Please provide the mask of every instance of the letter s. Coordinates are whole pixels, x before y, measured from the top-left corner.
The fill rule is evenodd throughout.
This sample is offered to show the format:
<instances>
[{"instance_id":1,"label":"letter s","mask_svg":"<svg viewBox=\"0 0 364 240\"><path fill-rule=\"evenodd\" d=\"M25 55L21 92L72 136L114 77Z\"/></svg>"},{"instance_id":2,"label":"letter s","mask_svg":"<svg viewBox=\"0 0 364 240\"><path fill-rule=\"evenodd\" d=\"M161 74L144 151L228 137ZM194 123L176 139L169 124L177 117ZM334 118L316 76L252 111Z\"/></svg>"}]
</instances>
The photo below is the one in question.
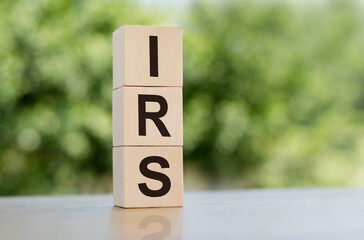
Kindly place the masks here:
<instances>
[{"instance_id":1,"label":"letter s","mask_svg":"<svg viewBox=\"0 0 364 240\"><path fill-rule=\"evenodd\" d=\"M165 174L153 171L147 168L150 163L158 163L161 167L162 168L169 168L169 164L167 160L165 158L158 156L150 156L145 158L141 161L141 162L139 166L140 172L141 172L143 176L153 179L158 180L163 184L161 188L158 190L152 190L148 188L146 183L139 183L138 185L141 192L145 195L151 197L160 197L168 193L171 187L171 182L169 178Z\"/></svg>"}]
</instances>

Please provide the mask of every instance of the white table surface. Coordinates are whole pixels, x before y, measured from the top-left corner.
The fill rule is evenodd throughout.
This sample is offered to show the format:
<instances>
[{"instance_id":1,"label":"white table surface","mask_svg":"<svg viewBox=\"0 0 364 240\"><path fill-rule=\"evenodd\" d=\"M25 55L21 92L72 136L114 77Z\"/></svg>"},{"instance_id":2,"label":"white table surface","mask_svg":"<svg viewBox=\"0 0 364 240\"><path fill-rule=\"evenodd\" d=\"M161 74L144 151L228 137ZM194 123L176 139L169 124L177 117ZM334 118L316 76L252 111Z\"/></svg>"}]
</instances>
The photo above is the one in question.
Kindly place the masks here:
<instances>
[{"instance_id":1,"label":"white table surface","mask_svg":"<svg viewBox=\"0 0 364 240\"><path fill-rule=\"evenodd\" d=\"M102 239L218 239L303 239L307 240L320 239L364 239L364 189L346 188L324 188L322 189L286 189L264 190L214 191L185 192L183 208L124 209L112 206L112 195L90 195L23 197L0 197L0 239Z\"/></svg>"}]
</instances>

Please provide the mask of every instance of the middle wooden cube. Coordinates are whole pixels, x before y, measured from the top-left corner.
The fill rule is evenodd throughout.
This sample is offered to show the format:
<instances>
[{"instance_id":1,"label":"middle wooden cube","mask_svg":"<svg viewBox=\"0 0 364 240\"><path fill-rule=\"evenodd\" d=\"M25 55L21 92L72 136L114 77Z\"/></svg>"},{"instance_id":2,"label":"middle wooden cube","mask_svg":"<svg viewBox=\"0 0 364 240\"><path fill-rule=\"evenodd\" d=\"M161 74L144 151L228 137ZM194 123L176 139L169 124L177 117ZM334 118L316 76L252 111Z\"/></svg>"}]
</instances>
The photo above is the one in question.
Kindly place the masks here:
<instances>
[{"instance_id":1,"label":"middle wooden cube","mask_svg":"<svg viewBox=\"0 0 364 240\"><path fill-rule=\"evenodd\" d=\"M113 146L183 146L183 141L182 87L122 87L113 91Z\"/></svg>"}]
</instances>

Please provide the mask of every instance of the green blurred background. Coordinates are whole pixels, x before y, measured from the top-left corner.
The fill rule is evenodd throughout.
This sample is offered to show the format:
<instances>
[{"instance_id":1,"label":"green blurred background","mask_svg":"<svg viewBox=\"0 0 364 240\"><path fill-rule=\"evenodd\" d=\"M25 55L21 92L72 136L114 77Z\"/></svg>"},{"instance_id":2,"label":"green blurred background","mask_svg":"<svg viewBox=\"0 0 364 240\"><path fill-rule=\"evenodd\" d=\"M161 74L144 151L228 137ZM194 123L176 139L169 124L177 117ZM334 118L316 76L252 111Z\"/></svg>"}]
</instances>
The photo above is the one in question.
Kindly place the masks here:
<instances>
[{"instance_id":1,"label":"green blurred background","mask_svg":"<svg viewBox=\"0 0 364 240\"><path fill-rule=\"evenodd\" d=\"M185 189L202 189L264 187L319 186L364 186L364 6L362 1L201 1L178 2L159 1L158 5L147 1L130 1L13 0L0 2L0 195L112 192L112 122L111 103L112 81L112 31L125 24L182 26L184 33L184 142Z\"/></svg>"}]
</instances>

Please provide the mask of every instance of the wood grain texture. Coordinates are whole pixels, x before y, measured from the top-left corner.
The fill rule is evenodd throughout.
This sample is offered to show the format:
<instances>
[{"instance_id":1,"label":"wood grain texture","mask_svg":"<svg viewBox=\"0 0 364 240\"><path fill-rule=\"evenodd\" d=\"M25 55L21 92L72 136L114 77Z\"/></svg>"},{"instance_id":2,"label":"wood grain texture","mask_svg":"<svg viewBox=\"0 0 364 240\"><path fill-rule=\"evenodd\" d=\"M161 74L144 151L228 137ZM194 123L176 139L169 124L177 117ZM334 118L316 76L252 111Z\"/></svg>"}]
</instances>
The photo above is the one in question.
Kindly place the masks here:
<instances>
[{"instance_id":1,"label":"wood grain texture","mask_svg":"<svg viewBox=\"0 0 364 240\"><path fill-rule=\"evenodd\" d=\"M113 91L113 146L183 146L183 121L182 98L182 88L178 87L122 87ZM151 119L146 119L146 136L140 135L139 122L139 115L138 96L140 95L156 95L161 96L166 100L168 107L166 114L160 118L171 136L162 136L161 132L156 125ZM156 102L146 102L146 111L151 112L158 112L160 109L160 105Z\"/></svg>"},{"instance_id":2,"label":"wood grain texture","mask_svg":"<svg viewBox=\"0 0 364 240\"><path fill-rule=\"evenodd\" d=\"M182 31L180 27L171 27L126 25L114 31L113 36L113 88L115 89L124 86L182 86L182 65ZM158 37L158 77L151 76L150 71L150 47L149 36L154 36Z\"/></svg>"},{"instance_id":3,"label":"wood grain texture","mask_svg":"<svg viewBox=\"0 0 364 240\"><path fill-rule=\"evenodd\" d=\"M113 147L113 169L114 205L126 208L151 207L174 207L183 205L183 164L182 147ZM143 175L140 170L141 161L150 156L159 156L168 161L169 167L167 168L163 168L156 163L151 163L147 166L150 170L164 174L170 179L170 189L167 194L159 197L153 197L147 196L140 191L139 184L146 183L149 189L156 190L161 189L163 185L161 181L149 178Z\"/></svg>"}]
</instances>

